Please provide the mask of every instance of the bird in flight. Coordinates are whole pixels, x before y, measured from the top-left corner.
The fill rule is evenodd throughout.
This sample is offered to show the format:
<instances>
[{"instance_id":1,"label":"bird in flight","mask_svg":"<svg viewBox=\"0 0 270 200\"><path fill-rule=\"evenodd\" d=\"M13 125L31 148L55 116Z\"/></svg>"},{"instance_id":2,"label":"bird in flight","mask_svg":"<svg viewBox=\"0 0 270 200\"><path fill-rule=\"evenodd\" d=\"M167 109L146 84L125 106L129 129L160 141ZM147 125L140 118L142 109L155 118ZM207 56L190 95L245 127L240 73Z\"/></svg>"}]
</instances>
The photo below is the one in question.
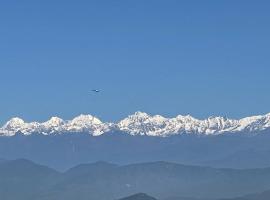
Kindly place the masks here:
<instances>
[{"instance_id":1,"label":"bird in flight","mask_svg":"<svg viewBox=\"0 0 270 200\"><path fill-rule=\"evenodd\" d=\"M94 92L99 93L100 91L101 90L93 89L92 92Z\"/></svg>"}]
</instances>

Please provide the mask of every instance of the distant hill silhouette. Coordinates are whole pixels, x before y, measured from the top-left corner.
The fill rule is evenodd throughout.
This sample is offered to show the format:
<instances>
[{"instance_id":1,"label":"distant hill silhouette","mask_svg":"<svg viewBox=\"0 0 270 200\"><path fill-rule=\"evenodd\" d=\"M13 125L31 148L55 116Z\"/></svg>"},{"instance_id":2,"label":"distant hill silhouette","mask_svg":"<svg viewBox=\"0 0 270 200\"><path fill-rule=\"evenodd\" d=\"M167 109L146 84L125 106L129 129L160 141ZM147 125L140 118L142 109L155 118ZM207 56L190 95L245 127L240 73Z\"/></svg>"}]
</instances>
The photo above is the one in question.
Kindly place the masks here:
<instances>
[{"instance_id":1,"label":"distant hill silhouette","mask_svg":"<svg viewBox=\"0 0 270 200\"><path fill-rule=\"evenodd\" d=\"M78 199L83 200L113 200L117 199L141 192L151 195L159 200L170 199L170 197L192 197L190 198L174 198L175 200L200 199L211 199L230 198L238 196L242 196L252 193L257 194L270 189L270 168L238 170L232 169L219 169L207 167L193 166L184 165L166 162L156 162L142 163L120 166L104 162L100 162L89 164L82 164L74 167L62 173L41 165L36 164L28 160L20 159L21 160L3 161L0 165L0 195L1 199L10 200L18 199L23 200L57 200L61 199L70 200ZM264 197L269 194L263 193Z\"/></svg>"},{"instance_id":2,"label":"distant hill silhouette","mask_svg":"<svg viewBox=\"0 0 270 200\"><path fill-rule=\"evenodd\" d=\"M120 200L157 200L157 199L148 195L144 193L139 193L137 194L131 195L131 196L119 199Z\"/></svg>"}]
</instances>

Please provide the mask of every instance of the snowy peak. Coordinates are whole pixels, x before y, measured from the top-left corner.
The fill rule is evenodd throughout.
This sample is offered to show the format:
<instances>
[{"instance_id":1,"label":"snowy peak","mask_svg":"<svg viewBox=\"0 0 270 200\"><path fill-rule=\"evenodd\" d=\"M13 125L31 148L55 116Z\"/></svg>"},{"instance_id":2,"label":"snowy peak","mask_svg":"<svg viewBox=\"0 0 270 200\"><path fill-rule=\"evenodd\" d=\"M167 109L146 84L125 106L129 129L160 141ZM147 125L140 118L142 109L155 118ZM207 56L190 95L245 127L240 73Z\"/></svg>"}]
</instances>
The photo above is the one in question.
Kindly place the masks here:
<instances>
[{"instance_id":1,"label":"snowy peak","mask_svg":"<svg viewBox=\"0 0 270 200\"><path fill-rule=\"evenodd\" d=\"M56 132L60 132L64 130L63 127L63 126L65 123L66 122L62 119L57 117L53 117L47 121L40 124L38 124L36 131L36 132L40 132L44 134L51 134ZM35 132L34 130L33 132Z\"/></svg>"},{"instance_id":2,"label":"snowy peak","mask_svg":"<svg viewBox=\"0 0 270 200\"><path fill-rule=\"evenodd\" d=\"M269 129L270 131L270 114L247 117L239 120L222 117L212 117L202 120L197 119L189 115L184 116L179 115L174 118L168 118L158 115L152 116L143 112L137 112L131 115L117 123L104 123L97 118L91 115L80 115L71 120L64 120L57 117L53 117L47 121L42 123L34 122L27 123L22 119L16 117L7 122L0 130L0 135L5 136L12 136L19 132L25 135L29 135L34 133L38 133L46 135L53 134L76 133L87 133L94 136L98 136L108 132L119 131L132 135L137 135L158 136L163 137L185 133L187 134L216 135L229 133L248 132L257 132Z\"/></svg>"},{"instance_id":3,"label":"snowy peak","mask_svg":"<svg viewBox=\"0 0 270 200\"><path fill-rule=\"evenodd\" d=\"M77 117L67 123L65 127L65 130L68 132L85 132L92 133L92 135L97 136L102 134L107 131L109 131L109 125L105 123L103 123L97 118L91 115L81 115Z\"/></svg>"},{"instance_id":4,"label":"snowy peak","mask_svg":"<svg viewBox=\"0 0 270 200\"><path fill-rule=\"evenodd\" d=\"M52 117L52 118L48 120L48 121L43 123L43 125L48 126L55 127L60 126L64 124L64 120L60 118L56 117Z\"/></svg>"},{"instance_id":5,"label":"snowy peak","mask_svg":"<svg viewBox=\"0 0 270 200\"><path fill-rule=\"evenodd\" d=\"M70 121L70 124L77 125L81 125L83 126L91 124L91 125L95 124L98 125L103 123L97 118L91 115L79 115L79 116L74 118L74 119Z\"/></svg>"},{"instance_id":6,"label":"snowy peak","mask_svg":"<svg viewBox=\"0 0 270 200\"><path fill-rule=\"evenodd\" d=\"M20 118L17 117L13 118L6 123L0 130L0 133L2 129L3 134L8 135L13 135L13 133L19 132L21 128L25 126L25 121Z\"/></svg>"},{"instance_id":7,"label":"snowy peak","mask_svg":"<svg viewBox=\"0 0 270 200\"><path fill-rule=\"evenodd\" d=\"M22 118L14 117L16 118L13 118L4 125L4 128L15 129L20 127L24 125L25 124L24 120L20 119Z\"/></svg>"},{"instance_id":8,"label":"snowy peak","mask_svg":"<svg viewBox=\"0 0 270 200\"><path fill-rule=\"evenodd\" d=\"M238 129L239 130L243 130L258 131L263 130L269 128L270 128L270 113L263 115L250 117L244 118L240 120L239 119L240 125Z\"/></svg>"},{"instance_id":9,"label":"snowy peak","mask_svg":"<svg viewBox=\"0 0 270 200\"><path fill-rule=\"evenodd\" d=\"M183 116L179 115L174 118L165 118L159 115L151 116L145 113L139 112L134 113L136 114L131 115L124 119L120 121L117 125L120 130L128 133L132 135L166 136L167 136L185 133L201 134L208 135L216 135L229 132L233 133L246 131L247 132L261 131L270 128L270 113L266 115L257 116L249 117L238 120L225 118L226 117L210 117L206 119L202 120L197 119L189 115Z\"/></svg>"},{"instance_id":10,"label":"snowy peak","mask_svg":"<svg viewBox=\"0 0 270 200\"><path fill-rule=\"evenodd\" d=\"M142 135L158 135L162 134L162 130L164 129L167 119L159 115L151 116L146 113L141 112L137 112L134 114L129 116L125 119L121 120L117 125L119 130L130 133L130 134L135 135L139 134Z\"/></svg>"},{"instance_id":11,"label":"snowy peak","mask_svg":"<svg viewBox=\"0 0 270 200\"><path fill-rule=\"evenodd\" d=\"M59 134L71 132L75 133L79 132L88 133L94 135L100 135L107 131L108 131L108 125L103 123L97 118L90 115L80 115L72 120L66 121L58 117L51 117L48 121L40 123L38 122L32 122L28 123L23 120L19 118L13 118L4 125L0 130L0 135L5 136L12 136L19 132L25 135L28 135L34 133L40 133L44 135L55 134Z\"/></svg>"},{"instance_id":12,"label":"snowy peak","mask_svg":"<svg viewBox=\"0 0 270 200\"><path fill-rule=\"evenodd\" d=\"M62 119L57 117L53 117L47 121L43 123L41 123L42 127L43 125L45 129L46 128L53 129L53 128L57 129L65 124L65 121Z\"/></svg>"}]
</instances>

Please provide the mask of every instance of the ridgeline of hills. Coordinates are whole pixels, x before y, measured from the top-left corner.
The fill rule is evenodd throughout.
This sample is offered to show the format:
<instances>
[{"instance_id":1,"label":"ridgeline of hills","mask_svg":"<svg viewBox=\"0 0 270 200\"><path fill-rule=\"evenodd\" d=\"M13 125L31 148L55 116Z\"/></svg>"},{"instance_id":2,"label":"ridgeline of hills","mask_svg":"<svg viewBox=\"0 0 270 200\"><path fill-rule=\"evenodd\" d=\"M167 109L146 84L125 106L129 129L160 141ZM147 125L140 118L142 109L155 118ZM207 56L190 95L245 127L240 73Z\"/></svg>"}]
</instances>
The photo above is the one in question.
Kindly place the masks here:
<instances>
[{"instance_id":1,"label":"ridgeline of hills","mask_svg":"<svg viewBox=\"0 0 270 200\"><path fill-rule=\"evenodd\" d=\"M53 169L40 165L27 160L21 159L20 160L4 161L0 164L0 193L1 199L10 200L18 199L23 200L57 200L61 199L70 200L76 199L85 200L113 200L143 192L160 200L184 200L191 199L212 200L242 196L248 200L257 200L256 197L269 197L269 192L263 192L270 189L270 168L238 170L234 169L221 169L206 167L183 165L165 162L156 162L135 164L120 166L104 162L100 162L89 164L83 164L72 168L64 172L59 172ZM247 195L252 193L257 195ZM143 198L143 195L138 196Z\"/></svg>"}]
</instances>

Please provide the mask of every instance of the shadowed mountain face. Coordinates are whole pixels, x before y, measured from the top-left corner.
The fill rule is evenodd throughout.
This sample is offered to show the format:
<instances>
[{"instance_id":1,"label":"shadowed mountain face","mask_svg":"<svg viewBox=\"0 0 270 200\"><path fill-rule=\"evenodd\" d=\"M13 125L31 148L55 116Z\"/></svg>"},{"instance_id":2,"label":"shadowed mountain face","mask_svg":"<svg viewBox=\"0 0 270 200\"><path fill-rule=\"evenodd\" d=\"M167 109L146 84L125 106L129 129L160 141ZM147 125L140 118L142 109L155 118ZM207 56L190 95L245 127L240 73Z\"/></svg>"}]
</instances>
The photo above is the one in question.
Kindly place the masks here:
<instances>
[{"instance_id":1,"label":"shadowed mountain face","mask_svg":"<svg viewBox=\"0 0 270 200\"><path fill-rule=\"evenodd\" d=\"M120 200L158 200L153 197L146 195L148 194L141 193L140 193L127 197L119 199Z\"/></svg>"},{"instance_id":2,"label":"shadowed mountain face","mask_svg":"<svg viewBox=\"0 0 270 200\"><path fill-rule=\"evenodd\" d=\"M157 162L136 164L119 166L103 162L99 162L91 164L85 164L77 166L63 173L61 173L46 167L38 165L26 160L16 160L14 161L7 161L0 164L0 195L3 199L8 200L18 199L23 200L56 200L60 199L71 200L75 199L86 200L112 200L138 193L143 192L159 199L169 199L169 197L185 196L195 198L208 199L229 198L237 196L242 196L251 193L259 193L265 191L270 188L270 169L235 170L231 169L218 169L206 167L189 166L164 162Z\"/></svg>"},{"instance_id":3,"label":"shadowed mountain face","mask_svg":"<svg viewBox=\"0 0 270 200\"><path fill-rule=\"evenodd\" d=\"M156 161L162 160L164 161L182 163L190 165L195 165L217 167L240 168L249 168L266 167L270 166L270 144L270 136L269 132L261 133L258 135L253 135L229 134L217 136L202 136L186 135L166 137L132 136L119 132L116 132L96 137L86 134L64 134L47 136L35 134L29 136L19 135L11 137L0 137L0 158L11 159L25 158L60 170L64 170L76 165L83 163L95 162L102 160L109 162L121 164Z\"/></svg>"}]
</instances>

